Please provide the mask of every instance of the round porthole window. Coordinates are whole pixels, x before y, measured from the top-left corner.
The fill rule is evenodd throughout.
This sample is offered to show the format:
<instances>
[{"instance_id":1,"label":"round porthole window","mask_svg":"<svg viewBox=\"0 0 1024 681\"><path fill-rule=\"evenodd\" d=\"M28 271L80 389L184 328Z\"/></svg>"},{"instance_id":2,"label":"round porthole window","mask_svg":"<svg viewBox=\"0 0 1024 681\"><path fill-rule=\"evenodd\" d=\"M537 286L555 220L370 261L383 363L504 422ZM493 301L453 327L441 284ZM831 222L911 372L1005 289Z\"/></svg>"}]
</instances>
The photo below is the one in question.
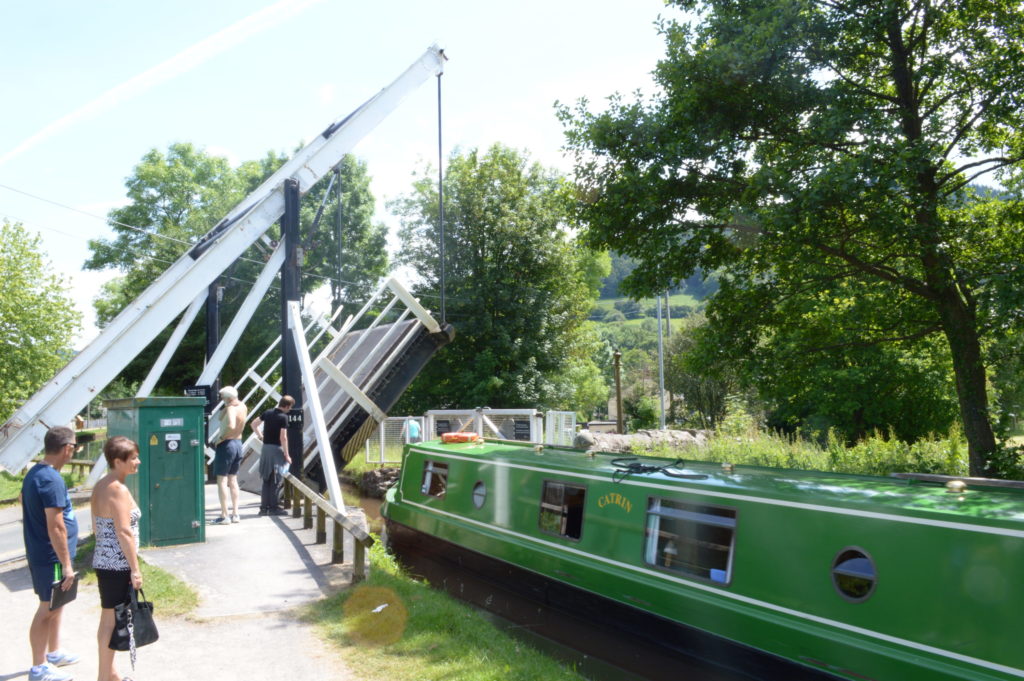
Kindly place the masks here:
<instances>
[{"instance_id":1,"label":"round porthole window","mask_svg":"<svg viewBox=\"0 0 1024 681\"><path fill-rule=\"evenodd\" d=\"M486 486L482 481L478 481L474 486L472 492L472 498L474 506L478 509L482 508L486 499L487 493Z\"/></svg>"},{"instance_id":2,"label":"round porthole window","mask_svg":"<svg viewBox=\"0 0 1024 681\"><path fill-rule=\"evenodd\" d=\"M832 569L832 580L839 593L846 599L853 602L861 602L869 598L875 587L877 580L876 569L873 561L867 553L857 547L848 547L839 552L833 562Z\"/></svg>"}]
</instances>

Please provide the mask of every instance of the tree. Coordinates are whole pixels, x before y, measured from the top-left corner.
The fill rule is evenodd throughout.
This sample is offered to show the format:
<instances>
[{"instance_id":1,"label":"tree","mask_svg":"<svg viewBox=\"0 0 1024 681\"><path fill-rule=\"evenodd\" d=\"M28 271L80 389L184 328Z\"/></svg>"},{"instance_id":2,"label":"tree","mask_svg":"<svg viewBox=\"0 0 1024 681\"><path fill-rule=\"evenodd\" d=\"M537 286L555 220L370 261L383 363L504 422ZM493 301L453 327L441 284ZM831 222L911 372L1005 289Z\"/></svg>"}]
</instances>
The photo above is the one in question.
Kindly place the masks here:
<instances>
[{"instance_id":1,"label":"tree","mask_svg":"<svg viewBox=\"0 0 1024 681\"><path fill-rule=\"evenodd\" d=\"M146 154L126 182L129 204L110 212L109 219L116 238L89 242L93 253L84 266L88 269L118 268L124 275L106 284L95 304L99 323L102 327L148 287L165 270L288 159L271 151L259 160L243 162L238 168L189 144L171 144L166 154L154 149ZM365 164L348 155L339 163L335 184L329 197L326 193L327 182L318 183L304 198L299 215L306 256L302 285L304 294L331 282L334 301L359 301L386 270L385 227L371 224L373 201ZM227 376L240 376L280 333L280 307L278 295L268 295L259 307L222 373ZM205 356L205 319L198 315L157 387L162 391L176 392L200 376ZM221 318L231 320L261 270L270 251L259 241L227 270L220 280L223 287ZM141 382L172 331L169 327L127 367L121 376L128 382ZM310 229L323 203L323 215L314 234ZM278 225L267 231L270 239L280 239Z\"/></svg>"},{"instance_id":2,"label":"tree","mask_svg":"<svg viewBox=\"0 0 1024 681\"><path fill-rule=\"evenodd\" d=\"M69 283L53 272L40 253L40 238L29 234L20 223L11 223L5 220L0 227L0 346L3 350L0 354L0 423L6 421L20 405L57 372L70 359L72 351L71 339L80 331L81 317L66 292Z\"/></svg>"},{"instance_id":3,"label":"tree","mask_svg":"<svg viewBox=\"0 0 1024 681\"><path fill-rule=\"evenodd\" d=\"M482 154L476 150L451 154L444 184L447 318L457 329L456 340L429 363L404 396L398 409L413 412L432 408L471 407L513 408L518 407L574 408L579 388L573 381L583 379L588 393L593 394L594 373L587 368L593 344L583 325L607 267L588 250L580 248L569 236L567 225L569 187L562 177L528 161L524 154L497 144ZM438 221L436 177L427 168L415 182L412 193L390 204L401 220L399 263L413 269L421 278L414 291L436 307L440 293Z\"/></svg>"},{"instance_id":4,"label":"tree","mask_svg":"<svg viewBox=\"0 0 1024 681\"><path fill-rule=\"evenodd\" d=\"M701 315L687 320L684 325L673 333L666 344L665 385L667 389L681 399L688 410L692 410L701 428L715 428L725 417L728 405L727 398L739 392L736 368L728 362L717 362L713 350L714 344L702 342L707 328L706 318ZM705 355L711 349L711 358Z\"/></svg>"},{"instance_id":5,"label":"tree","mask_svg":"<svg viewBox=\"0 0 1024 681\"><path fill-rule=\"evenodd\" d=\"M581 216L593 244L610 247L644 262L623 284L633 294L657 292L701 269L722 272L721 288L708 310L712 325L744 331L732 348L755 353L779 325L800 326L801 317L779 319L770 312L780 301L822 298L843 286L871 292L877 306L837 320L845 345L907 343L939 334L948 345L972 474L983 474L997 446L989 418L982 338L999 321L987 293L996 280L1020 290L1023 273L1011 267L1024 257L1019 199L1024 141L1024 15L1015 1L939 2L884 0L874 3L773 0L762 2L677 0L671 4L694 13L692 21L665 20L660 26L668 48L654 75L663 91L652 101L613 99L608 112L561 109L582 190ZM973 191L969 183L985 174L1000 179L1015 199L1007 202ZM824 343L791 350L827 354Z\"/></svg>"}]
</instances>

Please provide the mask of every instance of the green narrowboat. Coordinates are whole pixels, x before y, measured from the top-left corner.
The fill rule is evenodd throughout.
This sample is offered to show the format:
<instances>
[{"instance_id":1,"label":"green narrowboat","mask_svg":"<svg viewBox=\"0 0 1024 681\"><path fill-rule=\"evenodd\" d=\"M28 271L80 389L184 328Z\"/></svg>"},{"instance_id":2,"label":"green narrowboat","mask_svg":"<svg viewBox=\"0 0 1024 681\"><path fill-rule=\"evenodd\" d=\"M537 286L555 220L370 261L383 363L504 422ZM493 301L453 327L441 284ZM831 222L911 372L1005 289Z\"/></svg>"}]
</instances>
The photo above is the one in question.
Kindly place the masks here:
<instances>
[{"instance_id":1,"label":"green narrowboat","mask_svg":"<svg viewBox=\"0 0 1024 681\"><path fill-rule=\"evenodd\" d=\"M628 457L525 443L487 440L474 443L443 444L436 441L407 445L400 481L388 494L383 511L389 543L397 553L430 552L482 571L500 569L513 588L539 593L539 584L558 587L544 592L548 605L608 614L689 655L716 657L712 662L748 678L878 681L1004 681L1024 678L1024 646L1017 640L1024 628L1024 493L1024 489L917 476L887 478Z\"/></svg>"}]
</instances>

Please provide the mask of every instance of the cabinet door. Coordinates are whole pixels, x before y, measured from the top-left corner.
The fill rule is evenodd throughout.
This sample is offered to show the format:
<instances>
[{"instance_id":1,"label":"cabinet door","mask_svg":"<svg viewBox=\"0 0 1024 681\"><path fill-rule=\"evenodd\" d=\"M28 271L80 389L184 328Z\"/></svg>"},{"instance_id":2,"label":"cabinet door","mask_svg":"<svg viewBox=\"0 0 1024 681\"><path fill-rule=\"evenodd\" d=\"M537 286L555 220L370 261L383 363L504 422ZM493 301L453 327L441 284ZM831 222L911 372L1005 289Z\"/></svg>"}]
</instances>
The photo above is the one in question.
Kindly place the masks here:
<instances>
[{"instance_id":1,"label":"cabinet door","mask_svg":"<svg viewBox=\"0 0 1024 681\"><path fill-rule=\"evenodd\" d=\"M195 459L197 448L191 444L197 439L194 431L187 430L156 432L156 445L150 438L150 474L149 479L150 543L157 545L179 543L197 539L198 528L193 525L196 519L197 502L195 498L197 487Z\"/></svg>"}]
</instances>

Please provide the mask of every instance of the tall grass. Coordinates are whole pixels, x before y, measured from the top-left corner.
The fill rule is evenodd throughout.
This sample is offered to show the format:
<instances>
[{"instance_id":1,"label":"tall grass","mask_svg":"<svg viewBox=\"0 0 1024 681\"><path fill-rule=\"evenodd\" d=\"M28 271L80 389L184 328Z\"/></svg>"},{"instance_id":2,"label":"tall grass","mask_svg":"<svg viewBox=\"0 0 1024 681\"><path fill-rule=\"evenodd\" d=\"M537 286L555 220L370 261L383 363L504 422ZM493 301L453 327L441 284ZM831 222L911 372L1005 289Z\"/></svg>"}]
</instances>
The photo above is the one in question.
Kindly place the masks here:
<instances>
[{"instance_id":1,"label":"tall grass","mask_svg":"<svg viewBox=\"0 0 1024 681\"><path fill-rule=\"evenodd\" d=\"M704 447L687 449L681 457L691 460L794 469L813 470L866 475L886 476L894 472L914 472L966 476L969 470L966 445L959 433L955 432L944 438L934 437L907 443L889 435L877 432L849 446L830 430L822 441L797 434L785 435L759 430L754 423L730 422L729 418ZM660 447L645 453L653 456L676 457L681 455L679 451Z\"/></svg>"},{"instance_id":2,"label":"tall grass","mask_svg":"<svg viewBox=\"0 0 1024 681\"><path fill-rule=\"evenodd\" d=\"M537 681L582 681L583 677L500 630L472 608L409 577L378 541L370 551L371 565L370 576L366 582L306 608L303 618L314 623L321 634L340 650L349 668L361 679L399 681Z\"/></svg>"}]
</instances>

